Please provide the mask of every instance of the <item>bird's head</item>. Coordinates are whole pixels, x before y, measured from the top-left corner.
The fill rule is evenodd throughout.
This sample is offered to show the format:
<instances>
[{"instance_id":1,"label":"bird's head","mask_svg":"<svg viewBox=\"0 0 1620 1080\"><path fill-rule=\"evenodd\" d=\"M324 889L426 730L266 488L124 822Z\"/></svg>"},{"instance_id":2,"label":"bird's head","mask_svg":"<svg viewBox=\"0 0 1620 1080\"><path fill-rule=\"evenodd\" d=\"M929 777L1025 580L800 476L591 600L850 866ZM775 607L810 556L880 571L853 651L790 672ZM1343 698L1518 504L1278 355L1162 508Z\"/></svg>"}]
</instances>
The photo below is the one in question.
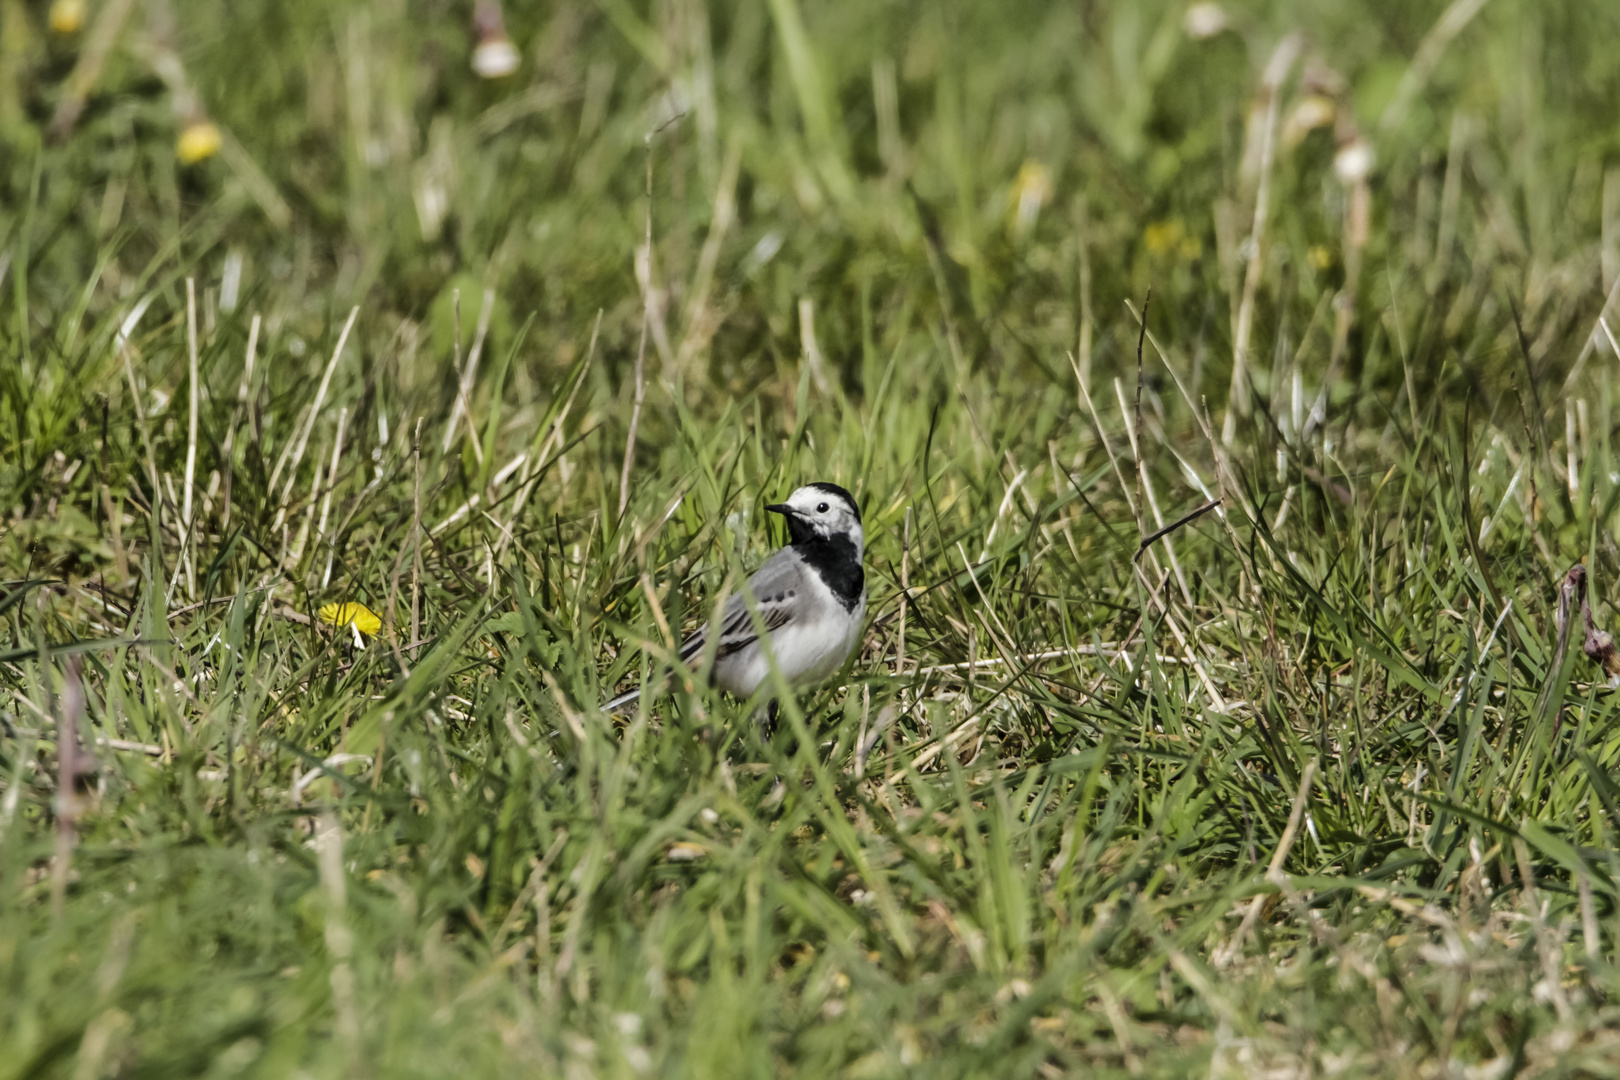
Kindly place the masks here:
<instances>
[{"instance_id":1,"label":"bird's head","mask_svg":"<svg viewBox=\"0 0 1620 1080\"><path fill-rule=\"evenodd\" d=\"M855 547L857 558L862 554L864 539L859 509L850 493L839 485L818 481L795 490L784 503L768 505L764 509L785 516L793 543L799 543L811 540L847 537Z\"/></svg>"}]
</instances>

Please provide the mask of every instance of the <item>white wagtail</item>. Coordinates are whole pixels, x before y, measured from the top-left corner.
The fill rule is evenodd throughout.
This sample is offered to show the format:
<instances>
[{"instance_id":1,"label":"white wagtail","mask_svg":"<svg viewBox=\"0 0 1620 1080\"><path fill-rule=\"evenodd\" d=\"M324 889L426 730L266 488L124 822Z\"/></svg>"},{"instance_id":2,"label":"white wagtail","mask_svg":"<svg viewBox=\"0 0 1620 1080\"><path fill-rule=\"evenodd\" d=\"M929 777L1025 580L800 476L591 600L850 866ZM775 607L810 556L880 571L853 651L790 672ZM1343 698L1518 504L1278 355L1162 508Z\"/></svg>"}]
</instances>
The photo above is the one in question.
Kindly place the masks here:
<instances>
[{"instance_id":1,"label":"white wagtail","mask_svg":"<svg viewBox=\"0 0 1620 1080\"><path fill-rule=\"evenodd\" d=\"M745 588L730 597L717 621L719 636L709 677L713 684L738 697L749 698L771 675L771 664L758 632L763 628L778 671L792 687L817 683L840 668L860 638L865 610L865 587L862 560L864 539L859 510L849 492L835 484L819 482L796 489L785 503L769 505L764 509L785 516L792 543L774 553L749 580ZM712 624L706 623L682 644L677 654L684 664L702 659ZM603 707L608 712L622 711L642 694L642 687L608 701Z\"/></svg>"}]
</instances>

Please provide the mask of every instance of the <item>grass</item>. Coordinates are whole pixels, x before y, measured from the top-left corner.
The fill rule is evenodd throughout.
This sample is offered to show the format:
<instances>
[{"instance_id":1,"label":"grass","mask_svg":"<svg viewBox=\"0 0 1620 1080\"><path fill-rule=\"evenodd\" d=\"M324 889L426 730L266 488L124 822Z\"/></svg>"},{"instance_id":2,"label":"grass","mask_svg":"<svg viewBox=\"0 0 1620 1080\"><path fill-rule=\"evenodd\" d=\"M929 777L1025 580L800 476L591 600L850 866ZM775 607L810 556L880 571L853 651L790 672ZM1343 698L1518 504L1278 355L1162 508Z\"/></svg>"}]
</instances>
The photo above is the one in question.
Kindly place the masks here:
<instances>
[{"instance_id":1,"label":"grass","mask_svg":"<svg viewBox=\"0 0 1620 1080\"><path fill-rule=\"evenodd\" d=\"M1596 623L1612 625L1620 570L1614 281L1620 273L1619 10L1598 3L1233 4L1213 37L1188 33L1216 9L1165 4L583 4L506 11L523 66L501 82L474 76L468 4L146 1L121 27L93 83L74 75L113 0L72 36L49 32L44 5L0 0L0 684L0 1077L355 1076L1611 1075L1620 1049L1618 700L1558 613L1566 570L1585 564ZM743 705L688 685L618 721L595 706L645 674L716 596L780 540L759 507L816 478L850 486L866 510L870 616L864 647L839 680L788 703L781 732L762 739ZM225 134L218 153L186 166L175 158L189 96ZM374 634L322 621L322 606L352 602L378 615ZM90 86L71 129L47 130L71 85ZM1143 547L1142 540L1217 497L1222 504Z\"/></svg>"}]
</instances>

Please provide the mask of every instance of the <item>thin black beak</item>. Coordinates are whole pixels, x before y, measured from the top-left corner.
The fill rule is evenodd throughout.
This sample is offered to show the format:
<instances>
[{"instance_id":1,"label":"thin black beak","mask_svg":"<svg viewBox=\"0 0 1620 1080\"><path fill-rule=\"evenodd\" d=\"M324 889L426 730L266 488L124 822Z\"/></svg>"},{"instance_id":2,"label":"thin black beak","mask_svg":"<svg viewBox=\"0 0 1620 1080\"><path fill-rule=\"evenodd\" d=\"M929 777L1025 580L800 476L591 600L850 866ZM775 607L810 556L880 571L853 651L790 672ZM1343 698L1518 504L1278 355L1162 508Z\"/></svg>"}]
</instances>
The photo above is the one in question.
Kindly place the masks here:
<instances>
[{"instance_id":1,"label":"thin black beak","mask_svg":"<svg viewBox=\"0 0 1620 1080\"><path fill-rule=\"evenodd\" d=\"M769 504L763 508L769 512L780 514L790 517L797 512L788 504Z\"/></svg>"}]
</instances>

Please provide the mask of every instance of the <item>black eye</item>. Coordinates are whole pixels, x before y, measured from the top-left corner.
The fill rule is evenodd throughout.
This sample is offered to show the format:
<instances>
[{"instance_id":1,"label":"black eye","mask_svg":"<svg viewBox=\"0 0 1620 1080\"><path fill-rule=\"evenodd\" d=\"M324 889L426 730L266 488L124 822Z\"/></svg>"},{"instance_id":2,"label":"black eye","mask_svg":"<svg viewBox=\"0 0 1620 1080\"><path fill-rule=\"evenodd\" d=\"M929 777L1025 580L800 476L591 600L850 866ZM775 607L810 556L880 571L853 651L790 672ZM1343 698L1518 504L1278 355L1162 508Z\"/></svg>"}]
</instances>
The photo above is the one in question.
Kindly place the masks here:
<instances>
[{"instance_id":1,"label":"black eye","mask_svg":"<svg viewBox=\"0 0 1620 1080\"><path fill-rule=\"evenodd\" d=\"M829 509L829 504L822 502L816 508L818 513L827 513Z\"/></svg>"}]
</instances>

